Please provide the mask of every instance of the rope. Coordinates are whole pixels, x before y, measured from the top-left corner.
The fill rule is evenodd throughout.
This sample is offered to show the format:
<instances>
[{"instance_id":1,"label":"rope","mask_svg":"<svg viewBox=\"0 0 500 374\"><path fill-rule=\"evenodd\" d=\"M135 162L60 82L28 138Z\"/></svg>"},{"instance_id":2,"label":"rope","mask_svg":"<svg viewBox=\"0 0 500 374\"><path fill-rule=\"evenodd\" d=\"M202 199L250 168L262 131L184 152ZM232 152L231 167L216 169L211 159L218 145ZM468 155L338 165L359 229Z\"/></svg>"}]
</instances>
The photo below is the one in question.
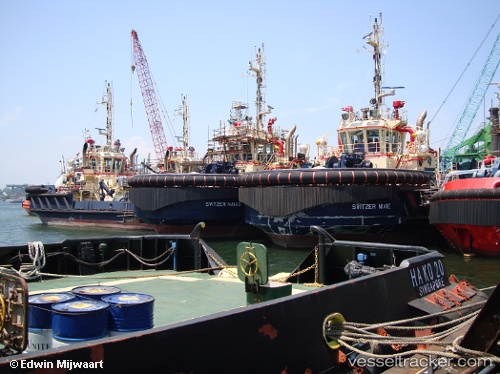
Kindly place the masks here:
<instances>
[{"instance_id":1,"label":"rope","mask_svg":"<svg viewBox=\"0 0 500 374\"><path fill-rule=\"evenodd\" d=\"M449 321L438 324L432 325L433 329L445 327L449 325L458 323L462 324L464 323L466 324L478 314L479 310L468 315ZM354 336L356 334L359 336L380 337L380 335L374 332L370 332L350 325L346 321L342 326L346 327L348 331L352 331L356 332L351 334ZM387 326L386 329L405 330L413 330L415 331L420 330L424 330L429 328L429 326L406 326L398 328ZM332 329L329 331L340 331L341 329L330 328ZM332 326L341 326L335 324ZM434 334L433 337L437 335L438 334Z\"/></svg>"},{"instance_id":2,"label":"rope","mask_svg":"<svg viewBox=\"0 0 500 374\"><path fill-rule=\"evenodd\" d=\"M381 327L385 327L393 329L408 329L408 327L398 326L400 327L394 325L413 323L412 322L422 321L429 318L436 317L446 314L448 314L453 311L460 311L484 304L487 302L485 301L479 301L474 303L454 308L451 312L450 310L442 311L427 315L423 316L406 319L398 320L390 322L390 326L386 324L389 322L385 322L377 324L370 324L350 322L343 323L348 326L365 327L368 329L376 329ZM412 329L419 329L416 326Z\"/></svg>"},{"instance_id":3,"label":"rope","mask_svg":"<svg viewBox=\"0 0 500 374\"><path fill-rule=\"evenodd\" d=\"M385 355L377 354L366 351L359 349L352 345L351 345L344 341L339 339L338 342L346 348L355 352L362 355L373 358L389 358L404 357L413 355L417 354L426 355L424 354L433 355L437 355L443 357L453 358L457 359L463 357L457 354L449 352L443 352L431 350L418 350L420 349L411 350L399 353L389 354Z\"/></svg>"},{"instance_id":4,"label":"rope","mask_svg":"<svg viewBox=\"0 0 500 374\"><path fill-rule=\"evenodd\" d=\"M45 265L46 261L46 255L42 242L30 242L28 245L28 254L33 264L22 264L19 271L13 268L8 268L0 267L0 272L15 274L27 280L35 279L44 276L56 278L104 279L127 279L150 278L165 276L171 276L171 273L144 275L120 276L108 276L59 274L40 272ZM157 257L148 259L135 254L125 248L116 250L117 254L107 260L97 263L93 263L82 260L71 254L65 252L51 253L47 256L55 256L60 255L70 257L73 261L87 266L102 267L112 262L120 256L124 254L128 254L141 264L148 267L155 267L161 265L170 259L175 249L171 247ZM176 275L214 271L226 269L232 276L238 276L216 258L203 246L202 246L206 254L219 266L179 272L175 272ZM19 253L17 257L21 262L26 255Z\"/></svg>"},{"instance_id":5,"label":"rope","mask_svg":"<svg viewBox=\"0 0 500 374\"><path fill-rule=\"evenodd\" d=\"M497 286L495 285L493 286L482 288L478 289L483 292L495 289Z\"/></svg>"},{"instance_id":6,"label":"rope","mask_svg":"<svg viewBox=\"0 0 500 374\"><path fill-rule=\"evenodd\" d=\"M418 337L410 337L388 336L379 335L374 333L368 334L347 333L343 333L340 335L340 339L344 339L348 341L376 344L398 345L423 344L427 344L432 343L436 345L449 345L451 342L440 341L440 340L465 327L471 323L475 316L473 316L468 320L457 325L447 330L430 335Z\"/></svg>"},{"instance_id":7,"label":"rope","mask_svg":"<svg viewBox=\"0 0 500 374\"><path fill-rule=\"evenodd\" d=\"M14 269L9 269L9 272L14 273L26 280L30 280L38 278L41 270L45 266L46 260L46 256L42 242L36 241L38 242L28 242L28 254L32 264L21 264L19 271ZM1 270L4 271L4 269Z\"/></svg>"},{"instance_id":8,"label":"rope","mask_svg":"<svg viewBox=\"0 0 500 374\"><path fill-rule=\"evenodd\" d=\"M324 326L324 336L334 340L346 348L355 352L371 358L393 358L409 356L416 354L427 354L456 359L461 358L465 355L479 357L487 359L491 362L500 363L500 358L485 352L468 349L460 346L463 335L456 338L451 341L445 339L454 333L470 325L479 313L480 309L466 315L451 321L442 322L431 327L435 329L454 325L446 330L429 335L418 337L407 337L383 335L368 331L382 327L386 329L405 330L418 330L429 329L430 326L395 326L399 324L415 322L449 313L451 311L443 311L424 316L395 321L387 323L371 324L343 322L338 324L334 323L329 323ZM444 347L444 351L415 349L392 354L381 354L369 352L359 349L350 343L367 344L373 347L380 345L403 346L426 344L431 344ZM486 303L482 301L465 306L457 307L454 311L466 309ZM324 321L330 321L329 316Z\"/></svg>"},{"instance_id":9,"label":"rope","mask_svg":"<svg viewBox=\"0 0 500 374\"><path fill-rule=\"evenodd\" d=\"M43 273L39 274L43 276L48 276L56 278L69 278L92 279L131 279L154 278L158 278L164 276L180 275L205 272L219 270L224 269L220 267L211 267L207 268L185 271L177 271L169 273L151 274L146 275L118 276L113 276L107 275L103 276L93 275L79 275L63 274Z\"/></svg>"},{"instance_id":10,"label":"rope","mask_svg":"<svg viewBox=\"0 0 500 374\"><path fill-rule=\"evenodd\" d=\"M87 266L102 267L112 262L120 256L125 253L129 254L133 257L139 262L146 266L157 266L163 264L170 256L162 261L154 263L150 263L153 261L157 261L168 254L172 254L174 250L173 248L170 248L155 258L147 259L143 257L137 255L125 248L115 250L116 254L111 258L107 260L96 263L97 262L88 262L81 259L69 253L65 252L58 252L47 254L47 257L52 256L62 256L71 258L72 260L76 262ZM21 262L24 255L20 254Z\"/></svg>"},{"instance_id":11,"label":"rope","mask_svg":"<svg viewBox=\"0 0 500 374\"><path fill-rule=\"evenodd\" d=\"M204 245L200 243L202 248L207 256L211 258L219 267L218 270L226 270L228 274L229 274L233 277L238 277L238 275L233 271L232 271L230 267L226 266L219 261Z\"/></svg>"},{"instance_id":12,"label":"rope","mask_svg":"<svg viewBox=\"0 0 500 374\"><path fill-rule=\"evenodd\" d=\"M494 356L484 352L470 349L460 346L460 344L465 336L461 335L454 339L453 344L453 349L457 352L461 352L467 355L472 356L480 356L485 357L485 356L492 361L498 363L500 363L500 357Z\"/></svg>"},{"instance_id":13,"label":"rope","mask_svg":"<svg viewBox=\"0 0 500 374\"><path fill-rule=\"evenodd\" d=\"M157 257L152 259L146 259L137 255L133 253L127 249L122 249L123 253L127 253L134 258L140 263L145 266L153 267L158 266L164 263L168 260L169 260L172 255L174 252L174 248L170 247L172 248L167 249L164 253ZM169 254L166 258L159 262L151 263L147 262L149 261L155 261L166 255L167 254Z\"/></svg>"},{"instance_id":14,"label":"rope","mask_svg":"<svg viewBox=\"0 0 500 374\"><path fill-rule=\"evenodd\" d=\"M404 357L418 354L421 355L432 355L456 359L463 358L463 355L447 351L426 350L416 349L398 353L384 355L373 353L359 349L340 339L337 341L348 349L365 356L378 359L381 358L391 358ZM457 342L462 340L463 336L460 336L453 341L453 346L456 352L462 352L470 356L475 356L490 360L491 362L500 363L500 357L494 356L494 355L479 351L469 350L459 346Z\"/></svg>"}]
</instances>

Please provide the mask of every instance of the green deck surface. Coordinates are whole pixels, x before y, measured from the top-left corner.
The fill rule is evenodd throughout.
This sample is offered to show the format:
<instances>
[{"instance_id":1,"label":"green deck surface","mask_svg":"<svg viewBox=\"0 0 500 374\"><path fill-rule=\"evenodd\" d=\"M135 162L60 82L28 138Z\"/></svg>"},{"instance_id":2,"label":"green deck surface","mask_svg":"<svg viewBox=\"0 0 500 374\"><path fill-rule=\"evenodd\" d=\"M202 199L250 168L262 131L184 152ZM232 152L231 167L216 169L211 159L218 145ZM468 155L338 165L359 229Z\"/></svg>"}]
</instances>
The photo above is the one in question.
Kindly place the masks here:
<instances>
[{"instance_id":1,"label":"green deck surface","mask_svg":"<svg viewBox=\"0 0 500 374\"><path fill-rule=\"evenodd\" d=\"M128 271L99 274L93 277L52 279L41 282L28 283L29 294L34 294L50 292L66 292L78 286L91 285L113 285L120 288L124 292L148 294L155 297L154 310L154 327L208 315L246 305L246 294L244 290L244 283L235 276L228 275L222 276L215 276L202 273L189 273L179 274L173 271L150 271ZM292 293L302 292L314 289L301 285L294 285Z\"/></svg>"}]
</instances>

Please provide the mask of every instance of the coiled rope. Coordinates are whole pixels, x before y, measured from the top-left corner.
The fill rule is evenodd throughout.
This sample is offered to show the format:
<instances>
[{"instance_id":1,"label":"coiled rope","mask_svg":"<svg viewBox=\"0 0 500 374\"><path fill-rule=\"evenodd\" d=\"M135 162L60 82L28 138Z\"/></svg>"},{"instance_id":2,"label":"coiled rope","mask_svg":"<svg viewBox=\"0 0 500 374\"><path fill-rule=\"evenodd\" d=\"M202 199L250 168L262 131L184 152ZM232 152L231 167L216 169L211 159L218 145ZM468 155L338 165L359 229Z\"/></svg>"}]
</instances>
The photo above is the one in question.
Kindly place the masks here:
<instances>
[{"instance_id":1,"label":"coiled rope","mask_svg":"<svg viewBox=\"0 0 500 374\"><path fill-rule=\"evenodd\" d=\"M449 313L451 311L443 311L424 316L395 321L376 324L352 323L354 322L331 323L333 315L329 315L325 320L323 326L324 336L336 341L342 346L352 351L370 358L389 358L404 357L419 354L426 354L455 359L461 358L465 355L486 358L492 362L500 363L499 357L480 351L471 350L460 346L463 336L459 336L451 340L446 340L450 335L470 325L481 310L477 310L454 320L430 326L397 326L401 324L408 324ZM445 347L444 351L415 349L391 354L382 354L370 352L357 348L354 344L368 344L373 347L381 345L400 346L431 344ZM407 337L382 335L369 331L380 328L395 330L423 330L432 328L440 328L454 325L441 332L419 337ZM485 303L486 300L458 307L452 311L465 310Z\"/></svg>"},{"instance_id":2,"label":"coiled rope","mask_svg":"<svg viewBox=\"0 0 500 374\"><path fill-rule=\"evenodd\" d=\"M22 264L19 270L12 269L16 274L24 279L29 280L39 278L41 271L46 263L46 256L43 243L39 241L34 242L28 242L28 254L32 264Z\"/></svg>"}]
</instances>

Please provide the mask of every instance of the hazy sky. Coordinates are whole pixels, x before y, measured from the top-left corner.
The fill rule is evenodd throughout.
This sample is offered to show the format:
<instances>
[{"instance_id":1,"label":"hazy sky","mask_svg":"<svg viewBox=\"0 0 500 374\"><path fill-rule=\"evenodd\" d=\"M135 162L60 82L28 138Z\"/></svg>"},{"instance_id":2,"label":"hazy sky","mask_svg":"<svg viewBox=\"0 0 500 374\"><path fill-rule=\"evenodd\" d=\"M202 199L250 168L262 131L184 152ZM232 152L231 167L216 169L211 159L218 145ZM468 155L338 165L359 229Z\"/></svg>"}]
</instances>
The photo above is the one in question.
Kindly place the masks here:
<instances>
[{"instance_id":1,"label":"hazy sky","mask_svg":"<svg viewBox=\"0 0 500 374\"><path fill-rule=\"evenodd\" d=\"M181 103L181 94L187 95L189 102L191 143L202 156L205 152L209 135L221 122L228 120L232 99L247 102L251 108L250 115L255 116L254 104L255 82L247 73L248 63L255 55L256 48L264 42L267 74L266 102L274 108L272 116L278 118L276 125L286 130L297 124L298 143L309 143L314 157L316 139L324 135L332 145L337 142L336 131L343 106L352 105L356 109L367 106L373 94L372 80L373 64L371 56L364 47L363 37L371 31L373 18L383 14L384 40L388 46L384 58L384 86L405 86L388 100L404 100L411 124L415 122L422 111L428 110L427 122L431 119L431 145L435 148L444 147L456 124L500 30L500 8L498 0L420 0L416 1L332 0L156 0L129 1L125 0L0 0L1 65L0 80L0 189L7 184L32 184L53 183L60 172L60 159L73 157L82 149L84 129L88 129L98 144L104 141L95 128L105 128L106 108L99 104L107 81L114 85L114 134L126 148L127 155L137 146L140 159L155 155L137 76L131 74L132 56L131 30L136 29L156 83L156 89L172 123L163 122L168 144L175 145L170 133L182 136L182 118L174 113ZM486 105L481 107L470 129L478 129L500 89L493 85L485 95ZM500 82L500 70L492 80Z\"/></svg>"}]
</instances>

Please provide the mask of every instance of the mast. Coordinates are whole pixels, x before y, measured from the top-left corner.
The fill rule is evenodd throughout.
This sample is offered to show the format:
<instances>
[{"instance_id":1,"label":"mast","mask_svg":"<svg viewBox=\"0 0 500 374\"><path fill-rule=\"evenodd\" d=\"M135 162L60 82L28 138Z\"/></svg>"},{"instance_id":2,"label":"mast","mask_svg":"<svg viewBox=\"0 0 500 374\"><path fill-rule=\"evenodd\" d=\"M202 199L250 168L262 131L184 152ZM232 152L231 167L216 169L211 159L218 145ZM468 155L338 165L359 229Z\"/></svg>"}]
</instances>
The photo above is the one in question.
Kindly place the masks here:
<instances>
[{"instance_id":1,"label":"mast","mask_svg":"<svg viewBox=\"0 0 500 374\"><path fill-rule=\"evenodd\" d=\"M102 129L98 129L101 136L102 135L106 135L106 145L111 149L112 141L112 131L113 131L112 127L113 119L113 100L112 85L108 82L106 88L106 93L102 96L101 104L106 105L107 115L106 129L106 133L102 133Z\"/></svg>"},{"instance_id":2,"label":"mast","mask_svg":"<svg viewBox=\"0 0 500 374\"><path fill-rule=\"evenodd\" d=\"M383 31L380 27L382 23L382 14L380 14L380 24L376 17L373 27L373 31L369 34L364 37L364 39L367 39L367 43L374 48L372 52L374 61L374 75L373 80L375 97L370 102L374 107L375 109L379 109L382 103L381 102L382 97L381 94L382 74L381 53L381 35Z\"/></svg>"},{"instance_id":3,"label":"mast","mask_svg":"<svg viewBox=\"0 0 500 374\"><path fill-rule=\"evenodd\" d=\"M182 95L182 104L179 109L178 113L183 116L183 135L182 139L183 145L183 157L188 157L189 135L189 121L188 102L187 97L186 95Z\"/></svg>"},{"instance_id":4,"label":"mast","mask_svg":"<svg viewBox=\"0 0 500 374\"><path fill-rule=\"evenodd\" d=\"M268 110L263 112L262 108L265 103L265 99L264 97L263 90L265 87L264 79L265 75L265 61L263 53L264 48L264 44L262 44L261 48L258 48L256 57L255 61L257 65L253 65L252 61L249 62L249 69L255 73L257 89L256 92L256 110L257 116L256 121L257 131L261 131L263 128L263 120L265 115L271 113L272 107L268 106Z\"/></svg>"}]
</instances>

